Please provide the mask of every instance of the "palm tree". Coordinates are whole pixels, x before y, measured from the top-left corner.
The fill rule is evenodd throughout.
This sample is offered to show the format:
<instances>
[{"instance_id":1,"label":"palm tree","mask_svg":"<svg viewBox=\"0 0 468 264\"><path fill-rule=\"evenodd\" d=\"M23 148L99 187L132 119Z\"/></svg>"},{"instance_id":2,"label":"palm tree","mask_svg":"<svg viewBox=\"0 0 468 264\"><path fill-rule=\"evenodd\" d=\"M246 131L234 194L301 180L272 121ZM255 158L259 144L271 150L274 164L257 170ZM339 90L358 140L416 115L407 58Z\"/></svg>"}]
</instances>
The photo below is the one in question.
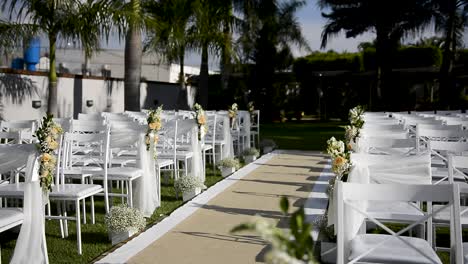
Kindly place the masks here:
<instances>
[{"instance_id":1,"label":"palm tree","mask_svg":"<svg viewBox=\"0 0 468 264\"><path fill-rule=\"evenodd\" d=\"M244 63L255 62L253 73L256 82L254 90L257 104L266 113L273 114L273 77L276 71L285 69L284 63L287 59L292 57L291 52L291 45L296 45L307 50L311 50L302 34L301 27L297 19L296 14L299 9L305 5L305 1L299 0L282 1L270 0L265 1L251 0L246 0L243 4L244 23L242 25L242 33L239 40L240 44L243 48Z\"/></svg>"},{"instance_id":2,"label":"palm tree","mask_svg":"<svg viewBox=\"0 0 468 264\"><path fill-rule=\"evenodd\" d=\"M322 48L325 48L330 38L335 36L344 31L347 37L355 37L366 32L373 31L376 35L377 73L377 95L382 92L390 98L391 91L387 88L389 76L392 68L391 61L392 54L402 37L410 35L413 36L425 27L429 25L432 20L433 14L433 9L430 0L414 0L410 1L406 0L380 1L368 0L320 0L319 5L322 10L327 11L327 13L323 12L322 15L327 21L322 32Z\"/></svg>"},{"instance_id":3,"label":"palm tree","mask_svg":"<svg viewBox=\"0 0 468 264\"><path fill-rule=\"evenodd\" d=\"M455 101L458 97L455 89L455 85L453 81L452 72L454 57L456 53L456 48L462 44L463 33L467 22L468 0L435 0L435 4L437 7L435 14L436 26L436 30L443 33L443 57L440 69L440 108L449 108L454 106Z\"/></svg>"},{"instance_id":4,"label":"palm tree","mask_svg":"<svg viewBox=\"0 0 468 264\"><path fill-rule=\"evenodd\" d=\"M226 17L226 14L230 14L232 6L223 0L197 0L193 2L193 26L189 29L191 38L190 42L192 47L197 50L201 51L201 62L199 80L199 89L197 93L197 100L204 108L208 108L208 90L209 68L208 64L209 58L209 51L215 53L223 46L226 40L223 30L223 23Z\"/></svg>"},{"instance_id":5,"label":"palm tree","mask_svg":"<svg viewBox=\"0 0 468 264\"><path fill-rule=\"evenodd\" d=\"M180 66L179 81L181 89L178 96L177 103L178 109L188 110L187 92L185 84L184 62L186 50L190 39L188 30L190 21L192 18L192 0L160 0L162 1L149 3L146 8L157 21L153 28L149 30L145 45L145 50L152 49L165 57L168 62L178 62Z\"/></svg>"},{"instance_id":6,"label":"palm tree","mask_svg":"<svg viewBox=\"0 0 468 264\"><path fill-rule=\"evenodd\" d=\"M56 61L55 53L58 38L69 39L75 39L82 42L88 55L96 43L99 33L107 28L100 25L108 25L108 16L104 15L97 15L99 11L106 12L98 8L108 6L108 0L93 1L89 0L85 2L74 0L63 1L51 0L5 0L1 7L1 11L8 11L10 15L10 21L1 21L0 29L0 38L7 42L13 42L20 43L21 39L30 36L43 33L48 36L50 61L48 78L49 82L48 90L49 92L47 113L57 116L58 112L57 97L57 84ZM90 17L94 15L94 23L87 24L85 17ZM17 23L13 22L13 16L16 16ZM91 15L86 12L96 12ZM13 31L21 34L11 34Z\"/></svg>"}]
</instances>

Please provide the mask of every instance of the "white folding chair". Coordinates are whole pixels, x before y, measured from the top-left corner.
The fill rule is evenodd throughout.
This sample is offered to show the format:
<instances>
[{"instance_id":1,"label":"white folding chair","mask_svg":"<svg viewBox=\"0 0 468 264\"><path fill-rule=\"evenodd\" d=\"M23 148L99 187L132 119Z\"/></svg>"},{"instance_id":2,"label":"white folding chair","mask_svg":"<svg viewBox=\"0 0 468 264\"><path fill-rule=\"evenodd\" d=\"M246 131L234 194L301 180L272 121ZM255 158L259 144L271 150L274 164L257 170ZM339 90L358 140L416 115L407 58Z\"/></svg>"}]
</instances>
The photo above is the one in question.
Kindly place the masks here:
<instances>
[{"instance_id":1,"label":"white folding chair","mask_svg":"<svg viewBox=\"0 0 468 264\"><path fill-rule=\"evenodd\" d=\"M78 253L82 255L81 234L81 225L80 202L82 202L83 210L83 219L86 218L85 202L88 197L91 201L91 215L92 223L95 224L94 203L94 196L103 192L106 212L109 212L109 200L107 178L107 167L109 156L109 131L98 133L90 134L64 133L62 142L58 157L60 168L58 166L55 184L52 189L49 196L50 200L59 202L58 212L60 214L56 216L47 216L47 218L61 220L61 226L64 230L64 236L68 237L68 220L76 220L77 240ZM81 184L66 183L66 174L81 175L98 175L102 176L103 182L103 186L94 184L92 177L87 184L83 180ZM76 160L74 156L74 146L86 144L88 148L94 148L87 154L83 154ZM74 217L67 217L67 211L66 202L74 202L76 213ZM93 166L83 166L82 163L86 159L88 163L92 163Z\"/></svg>"},{"instance_id":2,"label":"white folding chair","mask_svg":"<svg viewBox=\"0 0 468 264\"><path fill-rule=\"evenodd\" d=\"M420 238L400 236L414 227L423 223L445 208L452 208L451 231L451 259L456 263L462 263L462 252L459 246L461 242L460 218L454 217L460 213L459 200L459 192L458 185L447 184L443 185L422 185L360 184L337 182L337 264L351 263L442 263L428 241ZM365 208L362 204L369 201L442 202L448 204L433 212L424 212L422 217L399 231L395 232L376 219L368 215ZM349 232L346 220L350 213L356 213L368 219L391 235L373 234L354 234Z\"/></svg>"}]
</instances>

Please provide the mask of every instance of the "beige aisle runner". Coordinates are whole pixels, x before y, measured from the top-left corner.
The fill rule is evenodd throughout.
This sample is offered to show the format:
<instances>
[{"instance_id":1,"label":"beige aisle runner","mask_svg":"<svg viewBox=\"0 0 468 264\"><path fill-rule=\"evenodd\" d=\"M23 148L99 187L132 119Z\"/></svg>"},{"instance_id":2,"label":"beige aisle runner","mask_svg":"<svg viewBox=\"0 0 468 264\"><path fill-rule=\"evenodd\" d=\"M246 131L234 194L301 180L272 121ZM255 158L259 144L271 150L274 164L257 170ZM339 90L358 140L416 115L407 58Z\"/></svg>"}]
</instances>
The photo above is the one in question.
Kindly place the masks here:
<instances>
[{"instance_id":1,"label":"beige aisle runner","mask_svg":"<svg viewBox=\"0 0 468 264\"><path fill-rule=\"evenodd\" d=\"M262 263L264 255L267 250L266 243L254 234L245 233L234 235L228 232L236 225L253 219L253 216L258 215L277 222L280 227L287 224L279 209L278 201L281 195L287 196L294 208L303 205L313 187L313 182L317 180L326 162L326 156L316 152L310 152L288 151L274 157L267 162L244 177L214 198L178 225L132 258L127 262L141 264L145 263L178 264L189 263L193 264L250 263Z\"/></svg>"}]
</instances>

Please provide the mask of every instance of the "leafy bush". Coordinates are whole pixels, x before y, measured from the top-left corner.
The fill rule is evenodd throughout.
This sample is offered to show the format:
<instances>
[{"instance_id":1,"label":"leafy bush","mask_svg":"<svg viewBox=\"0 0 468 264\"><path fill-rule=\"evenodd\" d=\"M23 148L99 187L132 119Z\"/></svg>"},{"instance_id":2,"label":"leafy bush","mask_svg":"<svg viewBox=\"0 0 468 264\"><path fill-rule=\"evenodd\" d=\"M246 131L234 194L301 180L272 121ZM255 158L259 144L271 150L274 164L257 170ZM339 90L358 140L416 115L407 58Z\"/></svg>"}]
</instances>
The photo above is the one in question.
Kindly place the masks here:
<instances>
[{"instance_id":1,"label":"leafy bush","mask_svg":"<svg viewBox=\"0 0 468 264\"><path fill-rule=\"evenodd\" d=\"M192 190L196 188L202 188L202 189L206 188L206 187L201 179L197 177L186 176L184 177L180 177L175 181L174 185L176 190L182 192L184 192Z\"/></svg>"},{"instance_id":2,"label":"leafy bush","mask_svg":"<svg viewBox=\"0 0 468 264\"><path fill-rule=\"evenodd\" d=\"M250 149L246 149L243 153L244 156L253 156L258 157L260 154L259 150L258 150L255 148L248 148Z\"/></svg>"},{"instance_id":3,"label":"leafy bush","mask_svg":"<svg viewBox=\"0 0 468 264\"><path fill-rule=\"evenodd\" d=\"M236 169L240 168L240 164L238 160L236 159L231 158L227 158L222 160L218 163L218 166L222 167L231 168L236 168Z\"/></svg>"},{"instance_id":4,"label":"leafy bush","mask_svg":"<svg viewBox=\"0 0 468 264\"><path fill-rule=\"evenodd\" d=\"M331 51L325 53L315 52L305 57L297 59L294 64L294 73L301 75L301 73L307 74L311 71L331 71L336 70L359 71L362 69L362 59L360 53L338 53Z\"/></svg>"},{"instance_id":5,"label":"leafy bush","mask_svg":"<svg viewBox=\"0 0 468 264\"><path fill-rule=\"evenodd\" d=\"M125 204L117 205L112 207L109 213L105 217L105 223L109 231L116 232L135 231L139 231L144 229L146 225L146 221L142 213L138 209L129 207Z\"/></svg>"}]
</instances>

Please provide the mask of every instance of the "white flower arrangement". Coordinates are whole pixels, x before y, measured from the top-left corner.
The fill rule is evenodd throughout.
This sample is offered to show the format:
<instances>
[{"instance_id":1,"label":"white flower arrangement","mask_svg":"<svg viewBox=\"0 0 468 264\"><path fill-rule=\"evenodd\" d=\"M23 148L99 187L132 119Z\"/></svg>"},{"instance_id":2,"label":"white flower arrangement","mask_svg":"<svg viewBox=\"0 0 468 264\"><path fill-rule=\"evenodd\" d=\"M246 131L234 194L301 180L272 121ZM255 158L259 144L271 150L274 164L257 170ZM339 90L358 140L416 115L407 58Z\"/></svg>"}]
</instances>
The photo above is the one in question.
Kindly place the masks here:
<instances>
[{"instance_id":1,"label":"white flower arrangement","mask_svg":"<svg viewBox=\"0 0 468 264\"><path fill-rule=\"evenodd\" d=\"M134 232L140 231L144 229L146 225L146 221L142 213L138 209L129 207L125 204L121 205L117 205L112 207L109 212L105 217L105 223L109 231L117 233L119 232L132 231L136 231Z\"/></svg>"},{"instance_id":2,"label":"white flower arrangement","mask_svg":"<svg viewBox=\"0 0 468 264\"><path fill-rule=\"evenodd\" d=\"M327 153L331 156L332 160L332 170L337 176L339 180L342 176L348 173L351 167L350 161L350 153L345 151L345 145L343 141L336 140L333 136L327 142Z\"/></svg>"},{"instance_id":3,"label":"white flower arrangement","mask_svg":"<svg viewBox=\"0 0 468 264\"><path fill-rule=\"evenodd\" d=\"M207 127L206 120L206 116L204 111L201 105L197 104L195 104L194 107L196 116L196 120L198 127L198 139L201 140L203 139L206 134L208 129Z\"/></svg>"},{"instance_id":4,"label":"white flower arrangement","mask_svg":"<svg viewBox=\"0 0 468 264\"><path fill-rule=\"evenodd\" d=\"M57 141L63 132L62 128L57 124L53 120L53 115L48 115L43 118L41 125L37 130L34 136L38 139L39 143L38 142L37 147L40 153L40 165L39 170L40 184L44 192L51 191L53 181L53 177L55 173L56 163L56 157L54 151L58 149L59 145Z\"/></svg>"},{"instance_id":5,"label":"white flower arrangement","mask_svg":"<svg viewBox=\"0 0 468 264\"><path fill-rule=\"evenodd\" d=\"M250 149L246 149L243 153L244 156L251 156L258 157L260 154L259 150L258 150L255 148L248 148Z\"/></svg>"},{"instance_id":6,"label":"white flower arrangement","mask_svg":"<svg viewBox=\"0 0 468 264\"><path fill-rule=\"evenodd\" d=\"M162 111L162 106L161 106L154 110L151 110L148 114L147 120L148 128L145 137L145 142L147 151L151 150L150 149L151 141L151 134L153 135L154 147L155 149L159 139L158 132L162 127L161 115ZM156 155L157 154L156 149L154 151L155 159L157 158Z\"/></svg>"},{"instance_id":7,"label":"white flower arrangement","mask_svg":"<svg viewBox=\"0 0 468 264\"><path fill-rule=\"evenodd\" d=\"M218 163L219 168L220 167L231 168L235 168L236 170L240 168L240 164L238 160L236 159L230 158L226 158L222 160Z\"/></svg>"},{"instance_id":8,"label":"white flower arrangement","mask_svg":"<svg viewBox=\"0 0 468 264\"><path fill-rule=\"evenodd\" d=\"M235 119L237 117L238 107L237 103L233 103L228 110L229 117L233 119Z\"/></svg>"},{"instance_id":9,"label":"white flower arrangement","mask_svg":"<svg viewBox=\"0 0 468 264\"><path fill-rule=\"evenodd\" d=\"M355 139L359 136L359 130L358 128L354 126L348 125L349 126L345 126L345 139L347 144L354 143L355 143Z\"/></svg>"},{"instance_id":10,"label":"white flower arrangement","mask_svg":"<svg viewBox=\"0 0 468 264\"><path fill-rule=\"evenodd\" d=\"M184 192L188 191L193 190L197 188L205 189L206 187L201 179L197 177L187 176L183 177L179 177L175 182L174 185L176 190L183 193Z\"/></svg>"},{"instance_id":11,"label":"white flower arrangement","mask_svg":"<svg viewBox=\"0 0 468 264\"><path fill-rule=\"evenodd\" d=\"M345 145L343 141L337 141L334 136L327 141L327 152L333 159L344 154L345 150Z\"/></svg>"},{"instance_id":12,"label":"white flower arrangement","mask_svg":"<svg viewBox=\"0 0 468 264\"><path fill-rule=\"evenodd\" d=\"M364 119L363 115L364 113L364 109L363 107L358 105L358 106L355 107L349 110L349 120L352 126L356 127L359 129L361 129L364 124Z\"/></svg>"}]
</instances>

